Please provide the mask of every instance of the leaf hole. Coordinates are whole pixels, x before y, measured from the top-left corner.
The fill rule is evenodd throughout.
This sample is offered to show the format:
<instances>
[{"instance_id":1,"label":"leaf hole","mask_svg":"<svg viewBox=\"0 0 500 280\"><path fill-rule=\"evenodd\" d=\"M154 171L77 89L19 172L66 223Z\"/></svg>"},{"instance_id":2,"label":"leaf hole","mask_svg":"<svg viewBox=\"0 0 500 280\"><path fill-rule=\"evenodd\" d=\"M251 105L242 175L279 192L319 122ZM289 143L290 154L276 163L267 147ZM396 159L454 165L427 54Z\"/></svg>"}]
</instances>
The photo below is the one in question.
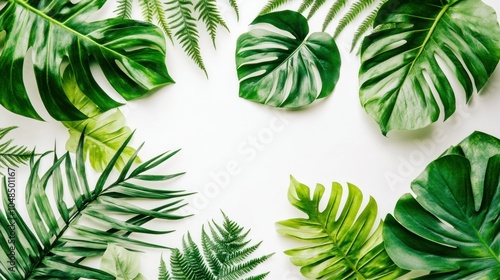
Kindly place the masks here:
<instances>
[{"instance_id":1,"label":"leaf hole","mask_svg":"<svg viewBox=\"0 0 500 280\"><path fill-rule=\"evenodd\" d=\"M5 41L7 33L5 30L1 30L3 31L0 31L0 55L2 54L4 49L5 43Z\"/></svg>"},{"instance_id":2,"label":"leaf hole","mask_svg":"<svg viewBox=\"0 0 500 280\"><path fill-rule=\"evenodd\" d=\"M46 109L44 105L38 87L36 82L35 84L36 79L34 71L33 56L33 52L32 48L29 48L26 53L23 63L23 83L27 93L29 99L33 107L42 119L52 119L52 118Z\"/></svg>"},{"instance_id":3,"label":"leaf hole","mask_svg":"<svg viewBox=\"0 0 500 280\"><path fill-rule=\"evenodd\" d=\"M92 59L90 65L91 72L93 77L97 83L108 95L110 97L114 100L121 103L125 103L125 99L118 93L110 83L106 77L101 67L96 63L94 59ZM117 63L117 65L123 72L123 66ZM126 76L130 77L128 74Z\"/></svg>"},{"instance_id":4,"label":"leaf hole","mask_svg":"<svg viewBox=\"0 0 500 280\"><path fill-rule=\"evenodd\" d=\"M245 80L260 76L265 74L266 72L266 70L261 70L254 72L246 76L241 79L240 78L240 82L244 81Z\"/></svg>"}]
</instances>

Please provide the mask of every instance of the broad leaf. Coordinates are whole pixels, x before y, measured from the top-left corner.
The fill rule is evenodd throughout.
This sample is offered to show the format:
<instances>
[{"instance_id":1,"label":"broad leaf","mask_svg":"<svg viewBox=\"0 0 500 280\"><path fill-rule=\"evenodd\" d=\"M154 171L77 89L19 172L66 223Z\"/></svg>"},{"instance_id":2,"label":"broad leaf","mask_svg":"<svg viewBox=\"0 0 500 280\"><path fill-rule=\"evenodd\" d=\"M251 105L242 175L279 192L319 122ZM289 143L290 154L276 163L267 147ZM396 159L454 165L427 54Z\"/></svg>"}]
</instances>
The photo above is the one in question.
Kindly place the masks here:
<instances>
[{"instance_id":1,"label":"broad leaf","mask_svg":"<svg viewBox=\"0 0 500 280\"><path fill-rule=\"evenodd\" d=\"M384 238L387 250L392 259L401 267L407 269L432 271L430 275L422 277L426 279L497 279L500 274L500 224L498 220L500 213L500 155L481 158L475 156L469 159L465 156L455 155L445 155L430 164L412 183L411 187L416 196L407 193L399 199L393 215L387 215L384 231ZM476 210L474 206L474 194L470 171L478 164L486 163L487 167L483 175L483 182L481 192L480 208Z\"/></svg>"},{"instance_id":2,"label":"broad leaf","mask_svg":"<svg viewBox=\"0 0 500 280\"><path fill-rule=\"evenodd\" d=\"M250 31L240 36L237 41L236 58L237 71L240 84L239 95L246 99L275 107L296 108L305 106L317 99L329 96L332 92L339 78L340 64L340 55L337 47L332 37L325 33L313 33L308 37L309 27L307 21L301 14L291 11L283 11L263 15L256 18L252 23L255 27ZM267 28L263 24L271 24L273 29Z\"/></svg>"},{"instance_id":3,"label":"broad leaf","mask_svg":"<svg viewBox=\"0 0 500 280\"><path fill-rule=\"evenodd\" d=\"M410 1L391 0L382 6L375 21L375 32L364 39L361 50L360 89L360 100L367 113L376 120L384 134L391 130L406 130L422 128L436 121L442 113L447 120L456 110L456 97L451 85L451 77L446 76L443 67L448 67L465 91L466 101L470 101L475 87L478 92L486 83L500 60L500 29L495 12L492 8L477 0L443 1L432 0Z\"/></svg>"},{"instance_id":4,"label":"broad leaf","mask_svg":"<svg viewBox=\"0 0 500 280\"><path fill-rule=\"evenodd\" d=\"M70 71L66 71L64 75L63 87L72 104L89 118L79 121L66 121L61 123L68 128L70 136L66 143L66 149L71 152L75 153L77 149L81 134L85 134L83 151L84 159L88 156L92 167L97 171L102 172L118 150L125 141L132 133L131 129L125 125L125 117L119 109L114 109L104 112L97 107L78 87L76 83L74 74ZM120 171L127 161L133 156L136 151L134 148L127 146L114 166ZM135 159L140 162L139 158Z\"/></svg>"},{"instance_id":5,"label":"broad leaf","mask_svg":"<svg viewBox=\"0 0 500 280\"><path fill-rule=\"evenodd\" d=\"M325 208L320 206L325 190L323 185L317 184L312 197L310 188L298 182L292 176L288 193L288 198L291 204L308 216L307 218L298 218L277 222L277 230L281 234L311 243L307 246L286 251L284 252L291 257L292 263L301 267L301 273L308 278L313 279L393 279L407 272L395 266L385 251L382 236L382 222L375 227L377 220L377 206L375 201L372 197L365 208L360 212L363 197L359 189L354 185L348 184L348 195L344 207L340 209L342 197L342 186L336 182L332 184L331 193Z\"/></svg>"},{"instance_id":6,"label":"broad leaf","mask_svg":"<svg viewBox=\"0 0 500 280\"><path fill-rule=\"evenodd\" d=\"M92 61L97 62L111 85L126 101L143 96L150 90L159 86L173 82L169 76L165 64L165 40L162 31L153 25L137 21L122 19L110 19L94 22L84 21L104 4L106 0L82 0L77 2L65 0L40 1L36 0L22 1L9 0L6 5L0 12L0 31L7 31L0 57L0 71L3 75L4 84L0 88L0 104L12 112L36 119L41 119L33 107L24 85L23 67L26 59L32 59L34 71L39 93L45 107L52 117L58 120L74 120L86 118L83 114L76 109L67 98L63 88L61 74L66 61L75 73L78 85L87 96L103 111L121 105L107 95L93 77L90 66Z\"/></svg>"},{"instance_id":7,"label":"broad leaf","mask_svg":"<svg viewBox=\"0 0 500 280\"><path fill-rule=\"evenodd\" d=\"M105 271L112 275L116 277L116 280L142 280L146 278L140 273L141 262L140 261L139 253L135 252L132 252L114 244L110 244L104 253L101 262L101 270Z\"/></svg>"}]
</instances>

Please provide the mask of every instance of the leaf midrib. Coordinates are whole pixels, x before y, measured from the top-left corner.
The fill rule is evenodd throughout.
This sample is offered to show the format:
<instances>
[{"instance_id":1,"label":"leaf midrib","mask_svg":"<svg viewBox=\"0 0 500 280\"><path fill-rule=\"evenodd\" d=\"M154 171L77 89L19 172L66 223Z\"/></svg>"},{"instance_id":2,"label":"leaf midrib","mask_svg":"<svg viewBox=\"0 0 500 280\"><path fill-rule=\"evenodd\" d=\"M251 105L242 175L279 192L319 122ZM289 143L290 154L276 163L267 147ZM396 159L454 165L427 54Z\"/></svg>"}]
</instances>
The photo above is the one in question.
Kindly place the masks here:
<instances>
[{"instance_id":1,"label":"leaf midrib","mask_svg":"<svg viewBox=\"0 0 500 280\"><path fill-rule=\"evenodd\" d=\"M32 13L42 18L50 23L59 27L70 33L71 33L75 36L91 43L91 44L99 46L99 48L104 49L109 52L123 59L127 58L126 57L112 49L104 45L99 43L87 36L69 27L63 23L52 18L41 11L31 6L24 1L8 0L10 2L14 5L18 4L19 5L27 10Z\"/></svg>"},{"instance_id":2,"label":"leaf midrib","mask_svg":"<svg viewBox=\"0 0 500 280\"><path fill-rule=\"evenodd\" d=\"M329 230L327 226L326 227L327 223L323 224L316 216L314 220L314 221L319 224L326 234L327 233L330 238L331 239L336 251L342 254L342 258L346 261L349 266L358 277L362 277L358 280L363 280L367 279L358 269L356 265L353 263L351 261L347 256L347 255L344 251L340 249L340 246L338 246L338 242L336 234ZM327 219L327 221L328 221L330 217L330 212Z\"/></svg>"}]
</instances>

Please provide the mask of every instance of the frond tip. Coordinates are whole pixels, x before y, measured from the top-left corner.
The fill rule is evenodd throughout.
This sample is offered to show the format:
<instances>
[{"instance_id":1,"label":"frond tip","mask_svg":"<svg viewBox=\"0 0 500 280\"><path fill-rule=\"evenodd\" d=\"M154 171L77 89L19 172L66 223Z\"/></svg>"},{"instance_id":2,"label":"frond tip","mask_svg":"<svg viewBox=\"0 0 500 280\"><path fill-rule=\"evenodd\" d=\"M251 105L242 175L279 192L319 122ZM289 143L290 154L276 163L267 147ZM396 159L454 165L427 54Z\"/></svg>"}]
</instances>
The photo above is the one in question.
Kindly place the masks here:
<instances>
[{"instance_id":1,"label":"frond tip","mask_svg":"<svg viewBox=\"0 0 500 280\"><path fill-rule=\"evenodd\" d=\"M183 238L181 249L174 249L170 258L171 274L173 279L186 279L190 280L203 279L219 279L223 280L236 279L240 279L272 256L271 254L247 260L249 256L257 250L261 243L260 242L254 245L249 245L250 240L246 239L249 232L235 222L231 220L223 213L224 219L222 227L214 222L210 223L208 232L202 227L201 245L202 251L194 241L189 233ZM163 260L161 260L160 267L160 280L165 280L170 279L170 274L166 269ZM248 277L245 279L264 279L269 272Z\"/></svg>"},{"instance_id":2,"label":"frond tip","mask_svg":"<svg viewBox=\"0 0 500 280\"><path fill-rule=\"evenodd\" d=\"M27 163L33 153L32 151L28 150L28 148L24 146L12 145L13 139L11 139L3 143L0 143L0 175L3 175L2 170L6 168L13 167L19 167L19 166ZM4 138L9 132L17 128L16 126L11 126L6 128L0 128L0 140Z\"/></svg>"}]
</instances>

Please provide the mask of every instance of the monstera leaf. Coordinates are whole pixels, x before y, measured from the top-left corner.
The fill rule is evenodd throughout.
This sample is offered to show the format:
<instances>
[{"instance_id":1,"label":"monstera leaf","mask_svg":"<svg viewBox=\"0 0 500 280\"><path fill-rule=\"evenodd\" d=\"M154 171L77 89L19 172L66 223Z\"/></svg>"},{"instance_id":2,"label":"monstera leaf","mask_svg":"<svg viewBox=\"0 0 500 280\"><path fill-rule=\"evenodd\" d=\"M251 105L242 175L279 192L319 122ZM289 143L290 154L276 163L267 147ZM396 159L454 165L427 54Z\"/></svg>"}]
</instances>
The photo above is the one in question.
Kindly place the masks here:
<instances>
[{"instance_id":1,"label":"monstera leaf","mask_svg":"<svg viewBox=\"0 0 500 280\"><path fill-rule=\"evenodd\" d=\"M360 100L367 113L376 120L384 134L391 130L410 130L424 127L436 121L440 117L442 105L444 119L450 118L456 108L456 98L449 79L445 74L443 66L449 67L465 91L466 100L469 101L475 88L479 91L485 84L497 65L500 58L500 29L495 12L492 8L477 0L433 0L411 1L390 0L382 6L375 21L375 32L364 39L361 50L360 89ZM440 59L444 64L437 63Z\"/></svg>"},{"instance_id":2,"label":"monstera leaf","mask_svg":"<svg viewBox=\"0 0 500 280\"><path fill-rule=\"evenodd\" d=\"M24 84L23 67L26 59L32 59L34 72L41 100L51 116L58 120L74 120L86 118L69 101L63 89L62 80L63 67L67 62L75 74L78 85L87 96L103 111L121 105L107 95L95 80L91 72L91 61L97 62L111 85L124 99L129 100L143 96L150 90L161 85L173 82L169 76L165 64L165 40L162 31L154 25L137 21L122 19L110 19L94 22L84 21L104 4L107 0L83 0L79 1L61 0L44 1L34 0L25 1L9 0L0 13L0 33L5 32L5 39L0 41L0 71L3 75L0 90L0 104L12 112L36 119L41 119L32 105ZM29 49L33 52L28 55Z\"/></svg>"},{"instance_id":3,"label":"monstera leaf","mask_svg":"<svg viewBox=\"0 0 500 280\"><path fill-rule=\"evenodd\" d=\"M377 206L375 201L372 197L365 208L360 212L363 196L359 189L352 184L348 184L348 196L343 208L338 213L342 197L342 186L336 182L332 184L330 197L324 209L320 205L326 188L318 184L312 197L308 187L298 182L292 177L288 194L288 198L291 204L306 214L309 218L297 218L278 222L278 232L285 235L311 243L311 245L286 251L285 253L290 256L293 264L301 267L301 273L310 279L394 279L407 272L395 266L385 251L382 239L382 222L374 229L377 218Z\"/></svg>"},{"instance_id":4,"label":"monstera leaf","mask_svg":"<svg viewBox=\"0 0 500 280\"><path fill-rule=\"evenodd\" d=\"M275 107L296 108L310 104L317 99L326 97L331 94L339 78L340 62L340 54L332 37L326 33L314 33L307 37L309 30L307 21L301 14L291 11L283 11L263 15L256 18L252 23L254 29L240 36L237 42L236 57L237 71L240 82L239 95L246 99ZM279 31L259 26L259 24L270 24Z\"/></svg>"},{"instance_id":5,"label":"monstera leaf","mask_svg":"<svg viewBox=\"0 0 500 280\"><path fill-rule=\"evenodd\" d=\"M407 269L431 271L431 275L423 278L428 279L497 279L500 274L500 224L498 220L500 213L500 140L481 133L475 133L459 145L451 149L440 158L431 163L417 179L413 181L411 187L416 196L407 194L399 199L393 215L387 216L383 234L387 251L396 264ZM481 170L481 179L477 180ZM478 201L478 207L474 206Z\"/></svg>"}]
</instances>

